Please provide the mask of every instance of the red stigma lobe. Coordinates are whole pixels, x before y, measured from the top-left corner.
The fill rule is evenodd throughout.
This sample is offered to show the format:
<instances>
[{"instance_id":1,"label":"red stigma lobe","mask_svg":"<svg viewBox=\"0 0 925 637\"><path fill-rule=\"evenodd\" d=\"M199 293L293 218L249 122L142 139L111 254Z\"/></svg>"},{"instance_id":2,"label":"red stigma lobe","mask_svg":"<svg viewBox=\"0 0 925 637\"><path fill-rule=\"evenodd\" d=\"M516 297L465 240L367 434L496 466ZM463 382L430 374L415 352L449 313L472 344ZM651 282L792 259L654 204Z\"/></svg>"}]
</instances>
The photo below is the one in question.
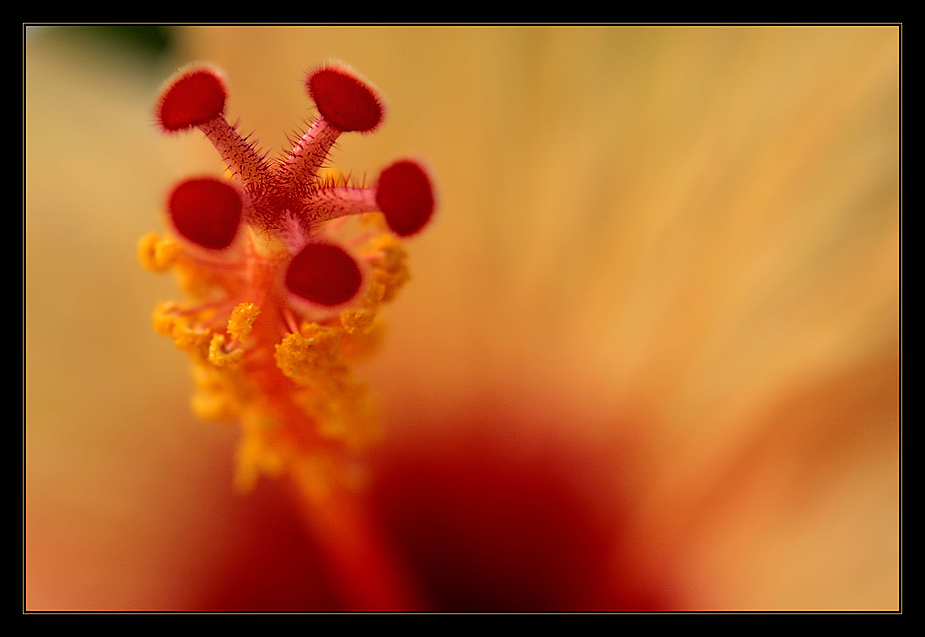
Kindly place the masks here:
<instances>
[{"instance_id":1,"label":"red stigma lobe","mask_svg":"<svg viewBox=\"0 0 925 637\"><path fill-rule=\"evenodd\" d=\"M372 89L356 77L341 68L326 67L315 72L308 78L307 87L310 95L323 117L332 125L345 132L369 132L376 128L383 118L383 109L378 97Z\"/></svg>"},{"instance_id":2,"label":"red stigma lobe","mask_svg":"<svg viewBox=\"0 0 925 637\"><path fill-rule=\"evenodd\" d=\"M362 282L362 275L356 262L346 251L336 245L321 243L309 243L293 258L288 267L285 278L285 283L290 292L313 303L326 306L334 306L347 302L355 296Z\"/></svg>"},{"instance_id":3,"label":"red stigma lobe","mask_svg":"<svg viewBox=\"0 0 925 637\"><path fill-rule=\"evenodd\" d=\"M171 132L198 126L223 114L225 105L226 91L222 79L213 71L206 69L197 69L182 75L169 86L163 93L157 112L158 119L164 130Z\"/></svg>"},{"instance_id":4,"label":"red stigma lobe","mask_svg":"<svg viewBox=\"0 0 925 637\"><path fill-rule=\"evenodd\" d=\"M379 208L384 215L390 229L400 236L407 236L417 233L427 224L433 214L435 202L433 190L428 175L419 164L408 160L403 160L394 163L381 172L376 193L376 201Z\"/></svg>"},{"instance_id":5,"label":"red stigma lobe","mask_svg":"<svg viewBox=\"0 0 925 637\"><path fill-rule=\"evenodd\" d=\"M213 178L200 178L185 181L178 185L171 194L168 207L170 217L178 232L188 240L202 247L214 250L221 250L230 246L237 234L242 214L242 201L237 191L227 183Z\"/></svg>"}]
</instances>

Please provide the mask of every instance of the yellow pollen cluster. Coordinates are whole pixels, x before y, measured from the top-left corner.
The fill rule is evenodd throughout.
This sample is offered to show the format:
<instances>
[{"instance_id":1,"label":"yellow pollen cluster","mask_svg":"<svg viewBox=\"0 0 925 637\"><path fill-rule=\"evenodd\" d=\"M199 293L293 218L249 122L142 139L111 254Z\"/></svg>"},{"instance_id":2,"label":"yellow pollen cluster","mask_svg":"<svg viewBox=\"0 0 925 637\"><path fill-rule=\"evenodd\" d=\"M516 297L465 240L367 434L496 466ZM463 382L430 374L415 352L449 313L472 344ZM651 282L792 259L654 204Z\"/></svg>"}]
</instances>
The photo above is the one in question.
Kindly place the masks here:
<instances>
[{"instance_id":1,"label":"yellow pollen cluster","mask_svg":"<svg viewBox=\"0 0 925 637\"><path fill-rule=\"evenodd\" d=\"M282 292L270 283L278 278L279 261L271 257L245 259L248 282L240 283L241 276L216 277L214 264L201 264L198 255L173 240L147 234L139 243L139 258L143 266L155 272L175 271L192 302L184 305L174 301L158 303L152 318L155 331L172 339L178 349L187 352L193 365L195 388L191 406L200 419L241 422L243 437L237 453L236 483L243 491L251 488L260 474L278 475L288 471L311 477L317 493L326 493L336 484L354 481L352 459L380 436L376 410L364 386L352 373L352 365L373 351L379 335L375 319L381 303L391 300L408 278L405 252L398 240L386 233L370 239L363 254L368 274L363 290L349 306L313 321L302 320L293 331ZM263 252L272 251L272 245L263 247Z\"/></svg>"},{"instance_id":2,"label":"yellow pollen cluster","mask_svg":"<svg viewBox=\"0 0 925 637\"><path fill-rule=\"evenodd\" d=\"M145 236L139 241L138 252L139 260L145 268L157 272L164 272L169 270L175 262L179 253L179 247L175 241L168 239L163 239L153 232Z\"/></svg>"}]
</instances>

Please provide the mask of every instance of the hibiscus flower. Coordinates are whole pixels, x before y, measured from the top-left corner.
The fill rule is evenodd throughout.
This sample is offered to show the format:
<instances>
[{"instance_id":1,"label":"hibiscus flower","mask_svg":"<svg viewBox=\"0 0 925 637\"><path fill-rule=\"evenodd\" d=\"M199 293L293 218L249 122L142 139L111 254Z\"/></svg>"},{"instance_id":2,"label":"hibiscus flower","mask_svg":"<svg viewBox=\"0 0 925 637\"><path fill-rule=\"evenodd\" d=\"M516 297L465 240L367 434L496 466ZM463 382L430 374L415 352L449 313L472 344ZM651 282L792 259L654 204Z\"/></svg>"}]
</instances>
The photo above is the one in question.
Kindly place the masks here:
<instances>
[{"instance_id":1,"label":"hibiscus flower","mask_svg":"<svg viewBox=\"0 0 925 637\"><path fill-rule=\"evenodd\" d=\"M30 35L26 63L26 609L298 610L399 609L451 611L889 609L899 608L899 31L897 27L247 28L178 28L171 59L154 67L69 40L59 29ZM369 483L355 497L313 501L299 482L260 476L247 496L233 491L235 429L201 425L189 412L190 381L181 358L149 330L150 305L173 294L170 281L133 269L135 239L153 228L172 184L193 174L220 174L224 166L202 135L159 140L151 111L160 81L181 65L204 58L227 73L229 114L266 149L285 150L293 117L315 115L299 83L306 70L334 56L374 81L385 96L385 119L375 135L343 136L330 154L333 165L369 179L397 156L426 157L440 204L427 231L406 244L411 279L387 310L380 350L356 370L378 400L384 437L362 461Z\"/></svg>"}]
</instances>

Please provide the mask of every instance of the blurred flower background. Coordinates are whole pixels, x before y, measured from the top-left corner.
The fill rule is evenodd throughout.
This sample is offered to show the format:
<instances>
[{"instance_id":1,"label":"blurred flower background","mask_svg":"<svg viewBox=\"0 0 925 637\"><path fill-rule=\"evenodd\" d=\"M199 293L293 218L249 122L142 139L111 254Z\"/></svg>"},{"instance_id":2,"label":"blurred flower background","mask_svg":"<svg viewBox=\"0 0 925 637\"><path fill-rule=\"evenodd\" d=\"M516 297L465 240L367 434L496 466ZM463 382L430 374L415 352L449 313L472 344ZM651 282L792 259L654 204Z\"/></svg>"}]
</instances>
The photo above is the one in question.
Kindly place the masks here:
<instances>
[{"instance_id":1,"label":"blurred flower background","mask_svg":"<svg viewBox=\"0 0 925 637\"><path fill-rule=\"evenodd\" d=\"M149 325L155 301L176 297L173 280L141 270L134 255L138 236L162 228L162 203L175 180L195 174L220 174L223 165L203 135L160 136L151 111L159 86L179 65L207 59L228 72L228 116L275 154L315 112L301 85L306 70L332 57L348 62L381 89L390 108L377 134L342 136L332 158L340 168L369 177L399 155L425 158L440 193L438 215L428 231L408 242L413 280L387 310L388 332L380 353L362 369L381 405L388 438L370 461L369 510L417 600L406 607L439 610L697 609L898 609L900 604L899 443L899 28L849 27L327 27L27 28L25 34L25 473L24 602L26 610L343 609L363 606L336 585L322 545L304 528L285 484L267 480L243 497L231 489L236 428L198 422L189 411L189 363Z\"/></svg>"}]
</instances>

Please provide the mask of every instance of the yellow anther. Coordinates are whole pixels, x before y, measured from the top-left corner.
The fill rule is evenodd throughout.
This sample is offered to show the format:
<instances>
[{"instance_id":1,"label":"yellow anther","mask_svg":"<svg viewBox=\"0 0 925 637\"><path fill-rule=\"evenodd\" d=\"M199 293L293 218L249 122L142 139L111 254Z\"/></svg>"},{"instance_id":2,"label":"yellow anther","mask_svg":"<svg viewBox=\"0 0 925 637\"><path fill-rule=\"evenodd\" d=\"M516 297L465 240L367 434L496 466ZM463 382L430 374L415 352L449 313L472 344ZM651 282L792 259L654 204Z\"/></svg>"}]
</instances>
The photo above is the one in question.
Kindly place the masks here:
<instances>
[{"instance_id":1,"label":"yellow anther","mask_svg":"<svg viewBox=\"0 0 925 637\"><path fill-rule=\"evenodd\" d=\"M157 333L163 336L171 336L177 318L175 313L176 307L175 303L162 303L158 303L152 315L152 323L154 328Z\"/></svg>"},{"instance_id":2,"label":"yellow anther","mask_svg":"<svg viewBox=\"0 0 925 637\"><path fill-rule=\"evenodd\" d=\"M156 332L172 338L177 348L184 351L191 351L203 347L209 340L211 334L209 330L190 326L193 316L178 314L177 307L174 303L159 303L152 315L152 323Z\"/></svg>"},{"instance_id":3,"label":"yellow anther","mask_svg":"<svg viewBox=\"0 0 925 637\"><path fill-rule=\"evenodd\" d=\"M138 258L144 268L157 272L164 272L170 269L176 261L180 253L180 248L175 242L169 239L161 239L157 234L152 232L141 238L138 244Z\"/></svg>"},{"instance_id":4,"label":"yellow anther","mask_svg":"<svg viewBox=\"0 0 925 637\"><path fill-rule=\"evenodd\" d=\"M209 345L208 356L207 360L217 367L231 366L240 361L244 353L243 349L236 348L226 352L226 344L224 335L215 333L212 337Z\"/></svg>"},{"instance_id":5,"label":"yellow anther","mask_svg":"<svg viewBox=\"0 0 925 637\"><path fill-rule=\"evenodd\" d=\"M365 332L371 329L375 316L375 311L363 308L352 308L342 311L340 316L341 324L348 335L358 331Z\"/></svg>"},{"instance_id":6,"label":"yellow anther","mask_svg":"<svg viewBox=\"0 0 925 637\"><path fill-rule=\"evenodd\" d=\"M384 286L381 302L388 302L392 300L398 291L411 277L407 266L407 253L396 238L388 234L383 234L370 241L370 248L377 253L377 258L373 259L371 263L373 270L373 277L376 282Z\"/></svg>"},{"instance_id":7,"label":"yellow anther","mask_svg":"<svg viewBox=\"0 0 925 637\"><path fill-rule=\"evenodd\" d=\"M182 322L178 320L175 323L171 335L177 348L184 351L190 351L202 349L207 344L212 333L209 330L191 327L188 322Z\"/></svg>"},{"instance_id":8,"label":"yellow anther","mask_svg":"<svg viewBox=\"0 0 925 637\"><path fill-rule=\"evenodd\" d=\"M275 354L278 367L287 376L291 377L327 367L337 362L339 358L338 351L338 338L340 330L320 326L315 323L304 323L299 333L292 333L286 336L275 348Z\"/></svg>"},{"instance_id":9,"label":"yellow anther","mask_svg":"<svg viewBox=\"0 0 925 637\"><path fill-rule=\"evenodd\" d=\"M238 341L243 341L250 335L253 324L260 312L260 310L256 304L248 302L244 302L236 306L229 319L227 329L232 338Z\"/></svg>"}]
</instances>

